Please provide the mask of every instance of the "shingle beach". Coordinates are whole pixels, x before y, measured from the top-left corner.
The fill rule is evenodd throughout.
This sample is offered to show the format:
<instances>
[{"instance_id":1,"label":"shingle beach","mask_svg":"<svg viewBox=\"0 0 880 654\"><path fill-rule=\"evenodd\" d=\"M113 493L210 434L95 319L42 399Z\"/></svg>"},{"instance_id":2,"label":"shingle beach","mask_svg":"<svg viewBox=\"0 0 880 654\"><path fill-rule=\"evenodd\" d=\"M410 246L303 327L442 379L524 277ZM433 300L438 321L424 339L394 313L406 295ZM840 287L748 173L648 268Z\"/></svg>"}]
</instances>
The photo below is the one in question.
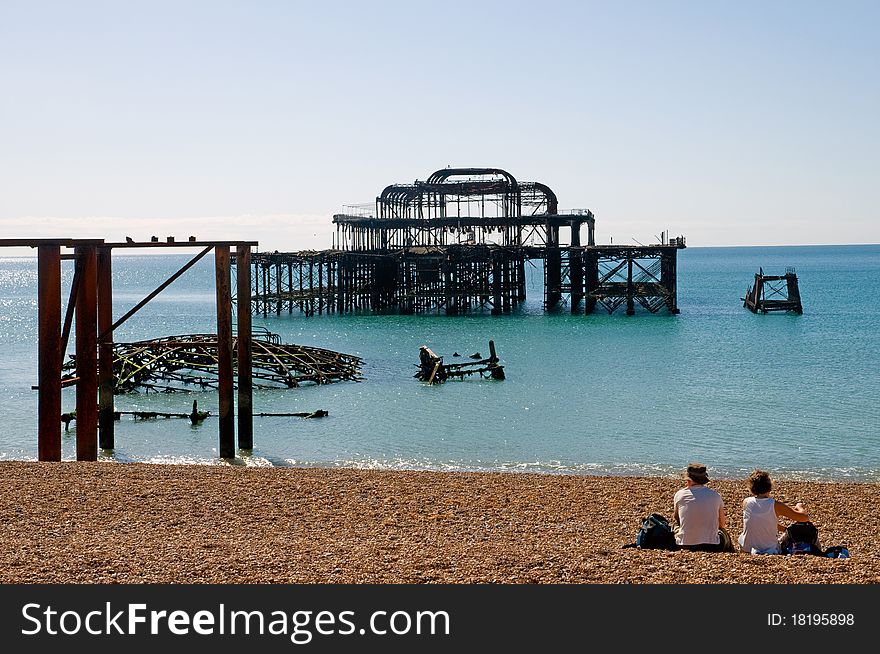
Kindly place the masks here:
<instances>
[{"instance_id":1,"label":"shingle beach","mask_svg":"<svg viewBox=\"0 0 880 654\"><path fill-rule=\"evenodd\" d=\"M0 461L0 583L15 583L750 583L864 584L880 582L880 552L875 508L880 502L880 484L777 481L774 496L788 502L802 501L819 529L822 546L846 545L850 559L653 551L621 548L633 540L641 518L655 510L670 518L672 495L682 484L679 478L594 477L505 473L471 473L103 463L47 463ZM735 538L742 526L740 504L748 492L744 480L713 480L709 485L720 492L725 502L729 529Z\"/></svg>"}]
</instances>

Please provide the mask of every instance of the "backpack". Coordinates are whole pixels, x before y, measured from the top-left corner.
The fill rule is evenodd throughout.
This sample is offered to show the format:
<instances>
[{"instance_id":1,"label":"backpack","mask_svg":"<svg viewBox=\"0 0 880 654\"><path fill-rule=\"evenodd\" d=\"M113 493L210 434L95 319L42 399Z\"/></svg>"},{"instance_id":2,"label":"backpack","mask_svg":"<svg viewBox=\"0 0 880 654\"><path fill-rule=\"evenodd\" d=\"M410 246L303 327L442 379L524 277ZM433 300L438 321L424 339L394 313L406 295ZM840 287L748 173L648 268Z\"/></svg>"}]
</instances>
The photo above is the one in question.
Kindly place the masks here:
<instances>
[{"instance_id":1,"label":"backpack","mask_svg":"<svg viewBox=\"0 0 880 654\"><path fill-rule=\"evenodd\" d=\"M783 554L809 554L822 556L823 552L819 544L818 535L818 530L812 522L795 522L788 526L785 531L781 544Z\"/></svg>"},{"instance_id":2,"label":"backpack","mask_svg":"<svg viewBox=\"0 0 880 654\"><path fill-rule=\"evenodd\" d=\"M828 558L849 558L850 555L848 549L844 546L832 546L824 550L823 555Z\"/></svg>"},{"instance_id":3,"label":"backpack","mask_svg":"<svg viewBox=\"0 0 880 654\"><path fill-rule=\"evenodd\" d=\"M641 526L637 533L636 538L635 546L641 549L666 549L673 550L677 548L673 532L669 523L663 515L654 513L643 519Z\"/></svg>"}]
</instances>

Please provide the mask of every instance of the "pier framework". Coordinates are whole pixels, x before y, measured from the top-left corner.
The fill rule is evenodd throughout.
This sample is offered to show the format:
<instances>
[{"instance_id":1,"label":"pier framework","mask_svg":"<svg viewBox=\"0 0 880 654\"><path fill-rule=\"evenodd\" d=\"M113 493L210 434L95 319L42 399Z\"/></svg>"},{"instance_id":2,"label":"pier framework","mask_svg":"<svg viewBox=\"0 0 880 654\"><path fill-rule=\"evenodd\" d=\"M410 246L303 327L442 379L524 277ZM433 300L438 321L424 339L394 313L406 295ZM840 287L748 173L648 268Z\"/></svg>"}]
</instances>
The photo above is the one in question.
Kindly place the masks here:
<instances>
[{"instance_id":1,"label":"pier framework","mask_svg":"<svg viewBox=\"0 0 880 654\"><path fill-rule=\"evenodd\" d=\"M784 275L765 275L762 267L755 275L754 285L747 289L742 305L754 313L764 313L779 311L789 311L802 315L803 310L796 271L793 267L788 267Z\"/></svg>"},{"instance_id":2,"label":"pier framework","mask_svg":"<svg viewBox=\"0 0 880 654\"><path fill-rule=\"evenodd\" d=\"M187 242L177 242L171 237L164 243L154 237L148 242L106 242L102 239L0 239L0 247L28 247L37 249L38 300L38 460L60 462L62 453L61 419L62 389L67 384L76 388L76 459L83 461L97 461L98 449L111 450L115 448L114 403L115 376L113 363L114 331L210 252L214 252L217 329L215 340L218 400L218 455L225 459L235 458L236 440L236 392L238 411L238 448L253 450L253 398L251 269L251 252L258 243L247 241L199 241L192 237ZM122 316L113 321L112 252L119 249L160 248L202 248L200 252ZM62 322L61 265L66 260L74 262L74 272L66 311ZM75 348L75 371L72 377L62 381L63 360L72 331ZM238 312L237 331L235 342L237 367L233 368L233 303ZM233 302L231 276L233 260L237 269L237 299Z\"/></svg>"},{"instance_id":3,"label":"pier framework","mask_svg":"<svg viewBox=\"0 0 880 654\"><path fill-rule=\"evenodd\" d=\"M535 260L543 261L544 307L549 310L567 302L572 313L592 313L598 306L612 313L622 305L631 316L637 303L653 314L663 308L677 314L677 251L685 247L684 237L668 239L663 235L657 245L596 245L594 216L590 210L560 211L555 193L542 182L519 182L508 172L495 168L449 168L436 171L424 181L390 185L381 192L373 206L356 206L332 218L336 228L333 250L253 253L252 298L254 311L263 315L300 312L308 316L330 312L441 313L452 315L487 309L496 315L509 312L526 298L526 266Z\"/></svg>"}]
</instances>

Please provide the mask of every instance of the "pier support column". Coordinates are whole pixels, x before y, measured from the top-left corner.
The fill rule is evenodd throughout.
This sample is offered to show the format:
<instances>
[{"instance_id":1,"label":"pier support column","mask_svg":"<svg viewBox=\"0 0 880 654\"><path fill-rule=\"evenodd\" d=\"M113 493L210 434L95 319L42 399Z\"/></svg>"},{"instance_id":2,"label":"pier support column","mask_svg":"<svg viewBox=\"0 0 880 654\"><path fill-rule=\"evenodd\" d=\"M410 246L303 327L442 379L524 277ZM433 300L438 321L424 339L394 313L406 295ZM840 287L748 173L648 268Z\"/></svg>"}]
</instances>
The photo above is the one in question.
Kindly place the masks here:
<instances>
[{"instance_id":1,"label":"pier support column","mask_svg":"<svg viewBox=\"0 0 880 654\"><path fill-rule=\"evenodd\" d=\"M631 316L635 314L634 303L633 267L633 261L631 253L627 258L627 276L626 299L626 315Z\"/></svg>"},{"instance_id":2,"label":"pier support column","mask_svg":"<svg viewBox=\"0 0 880 654\"><path fill-rule=\"evenodd\" d=\"M252 321L250 292L251 284L250 276L251 268L251 247L246 245L239 245L236 252L237 294L237 349L238 407L238 449L249 450L253 449L253 393L252 370Z\"/></svg>"},{"instance_id":3,"label":"pier support column","mask_svg":"<svg viewBox=\"0 0 880 654\"><path fill-rule=\"evenodd\" d=\"M581 301L583 300L584 283L583 279L584 275L582 252L579 248L571 248L568 253L569 263L569 271L571 288L570 295L570 304L571 314L579 314Z\"/></svg>"},{"instance_id":4,"label":"pier support column","mask_svg":"<svg viewBox=\"0 0 880 654\"><path fill-rule=\"evenodd\" d=\"M677 250L673 250L662 253L661 274L661 284L670 294L667 300L666 305L670 312L674 314L680 313L677 304Z\"/></svg>"},{"instance_id":5,"label":"pier support column","mask_svg":"<svg viewBox=\"0 0 880 654\"><path fill-rule=\"evenodd\" d=\"M502 307L504 313L509 313L511 309L511 297L513 293L510 276L511 268L510 270L511 262L509 256L505 255L502 264L502 284L503 288L502 293Z\"/></svg>"},{"instance_id":6,"label":"pier support column","mask_svg":"<svg viewBox=\"0 0 880 654\"><path fill-rule=\"evenodd\" d=\"M597 290L599 283L598 256L594 251L589 249L584 252L583 262L585 282L585 301L584 314L591 314L595 309L597 301L593 293Z\"/></svg>"},{"instance_id":7,"label":"pier support column","mask_svg":"<svg viewBox=\"0 0 880 654\"><path fill-rule=\"evenodd\" d=\"M98 377L99 409L98 414L99 448L111 451L115 446L114 400L114 391L115 381L113 367L112 296L112 279L111 248L99 247L97 255L97 313L99 339L98 344Z\"/></svg>"},{"instance_id":8,"label":"pier support column","mask_svg":"<svg viewBox=\"0 0 880 654\"><path fill-rule=\"evenodd\" d=\"M38 410L38 461L61 461L61 371L64 354L61 350L61 258L59 245L38 245Z\"/></svg>"},{"instance_id":9,"label":"pier support column","mask_svg":"<svg viewBox=\"0 0 880 654\"><path fill-rule=\"evenodd\" d=\"M545 263L545 308L550 309L556 306L559 302L561 298L561 282L562 270L561 253L559 249L559 227L548 225L546 229L547 231L547 243Z\"/></svg>"},{"instance_id":10,"label":"pier support column","mask_svg":"<svg viewBox=\"0 0 880 654\"><path fill-rule=\"evenodd\" d=\"M498 251L492 252L492 286L493 302L492 315L501 315L502 311L502 301L501 297L502 291L502 275L500 257Z\"/></svg>"},{"instance_id":11,"label":"pier support column","mask_svg":"<svg viewBox=\"0 0 880 654\"><path fill-rule=\"evenodd\" d=\"M267 317L268 313L269 289L268 276L269 263L264 262L261 266L262 288L262 314L264 318Z\"/></svg>"},{"instance_id":12,"label":"pier support column","mask_svg":"<svg viewBox=\"0 0 880 654\"><path fill-rule=\"evenodd\" d=\"M580 248L581 242L580 237L581 225L581 221L577 219L572 219L571 224L571 247L568 253L569 265L569 275L571 287L570 296L570 307L572 315L578 313L580 304L583 298L583 263L582 252Z\"/></svg>"},{"instance_id":13,"label":"pier support column","mask_svg":"<svg viewBox=\"0 0 880 654\"><path fill-rule=\"evenodd\" d=\"M219 458L230 459L235 457L235 424L232 335L232 310L230 283L230 249L228 245L216 245L215 250L215 264L218 352L219 437Z\"/></svg>"},{"instance_id":14,"label":"pier support column","mask_svg":"<svg viewBox=\"0 0 880 654\"><path fill-rule=\"evenodd\" d=\"M275 308L276 316L280 316L281 312L283 292L282 285L282 266L280 260L277 260L275 266L275 288L276 304Z\"/></svg>"},{"instance_id":15,"label":"pier support column","mask_svg":"<svg viewBox=\"0 0 880 654\"><path fill-rule=\"evenodd\" d=\"M75 256L81 267L81 279L76 300L75 321L76 373L78 379L76 389L76 448L78 461L97 461L98 395L97 294L97 248L93 245L75 247Z\"/></svg>"},{"instance_id":16,"label":"pier support column","mask_svg":"<svg viewBox=\"0 0 880 654\"><path fill-rule=\"evenodd\" d=\"M458 315L457 302L457 293L454 287L455 271L455 262L452 261L449 254L447 252L442 268L443 272L444 294L446 307L445 312L447 316L453 316Z\"/></svg>"},{"instance_id":17,"label":"pier support column","mask_svg":"<svg viewBox=\"0 0 880 654\"><path fill-rule=\"evenodd\" d=\"M336 277L335 299L336 303L336 312L341 315L345 310L345 299L344 286L345 280L344 276L345 268L345 260L343 255L340 255L336 261L336 269L335 273Z\"/></svg>"},{"instance_id":18,"label":"pier support column","mask_svg":"<svg viewBox=\"0 0 880 654\"><path fill-rule=\"evenodd\" d=\"M786 273L785 277L786 281L787 297L789 302L793 303L795 312L800 315L803 313L801 300L797 278L794 273Z\"/></svg>"},{"instance_id":19,"label":"pier support column","mask_svg":"<svg viewBox=\"0 0 880 654\"><path fill-rule=\"evenodd\" d=\"M517 300L521 302L526 300L526 273L525 260L520 253L517 263L517 281L518 285L517 292Z\"/></svg>"}]
</instances>

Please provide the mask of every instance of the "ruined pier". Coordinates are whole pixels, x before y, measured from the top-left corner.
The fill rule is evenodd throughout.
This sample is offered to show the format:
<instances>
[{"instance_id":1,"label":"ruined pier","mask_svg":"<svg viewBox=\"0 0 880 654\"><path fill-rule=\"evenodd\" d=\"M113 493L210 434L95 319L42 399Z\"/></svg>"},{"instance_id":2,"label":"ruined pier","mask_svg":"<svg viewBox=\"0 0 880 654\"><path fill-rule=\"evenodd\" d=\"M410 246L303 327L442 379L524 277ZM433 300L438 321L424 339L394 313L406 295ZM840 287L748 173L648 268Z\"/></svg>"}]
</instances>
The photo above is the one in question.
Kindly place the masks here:
<instances>
[{"instance_id":1,"label":"ruined pier","mask_svg":"<svg viewBox=\"0 0 880 654\"><path fill-rule=\"evenodd\" d=\"M784 275L765 275L762 267L755 275L754 284L748 288L742 300L743 306L754 313L783 312L793 312L800 315L803 311L797 275L794 267L788 267Z\"/></svg>"},{"instance_id":2,"label":"ruined pier","mask_svg":"<svg viewBox=\"0 0 880 654\"><path fill-rule=\"evenodd\" d=\"M376 313L443 313L450 315L487 310L496 315L510 312L526 298L526 266L539 259L543 268L544 306L548 311L567 304L572 313L590 313L599 308L611 313L621 306L632 316L638 304L651 313L664 309L677 314L677 251L685 247L684 237L668 239L663 233L659 243L646 245L596 245L594 214L587 209L560 211L556 195L545 183L517 181L509 172L495 168L449 168L436 171L424 181L387 186L370 206L354 206L332 218L336 228L332 250L252 253L252 299L254 312L264 315L299 312L307 316L368 311Z\"/></svg>"}]
</instances>

